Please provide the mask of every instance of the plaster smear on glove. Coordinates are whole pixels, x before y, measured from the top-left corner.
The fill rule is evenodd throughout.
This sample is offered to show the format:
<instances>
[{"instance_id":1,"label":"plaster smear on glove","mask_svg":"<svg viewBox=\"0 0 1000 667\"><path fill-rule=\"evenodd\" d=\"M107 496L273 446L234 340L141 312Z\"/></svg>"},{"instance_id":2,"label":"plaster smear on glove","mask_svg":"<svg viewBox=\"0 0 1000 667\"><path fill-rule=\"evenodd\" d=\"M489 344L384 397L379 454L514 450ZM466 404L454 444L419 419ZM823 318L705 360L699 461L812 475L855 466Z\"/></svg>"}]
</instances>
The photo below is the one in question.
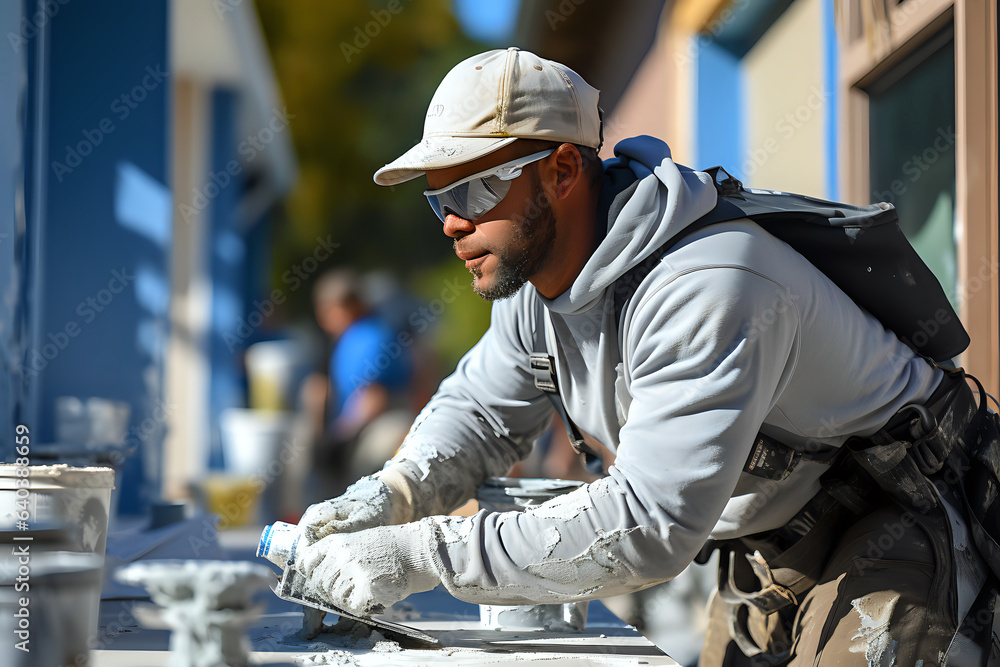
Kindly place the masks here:
<instances>
[{"instance_id":1,"label":"plaster smear on glove","mask_svg":"<svg viewBox=\"0 0 1000 667\"><path fill-rule=\"evenodd\" d=\"M367 576L353 577L348 572L355 568L349 566L336 573L332 580L320 576L315 570L310 576L302 578L302 591L306 598L325 599L336 599L337 594L332 591L343 591L349 598L337 604L345 610L352 611L355 615L368 616L384 613L385 607L379 601L385 599L384 592L405 589L408 574L397 554L390 550L382 551L374 550L356 555L359 567L367 572L378 572L379 576L372 578Z\"/></svg>"},{"instance_id":2,"label":"plaster smear on glove","mask_svg":"<svg viewBox=\"0 0 1000 667\"><path fill-rule=\"evenodd\" d=\"M367 528L382 525L388 513L387 509L390 504L389 490L386 485L373 475L359 480L353 485L344 498L343 510L338 512L337 520L343 521L350 517L350 523Z\"/></svg>"},{"instance_id":3,"label":"plaster smear on glove","mask_svg":"<svg viewBox=\"0 0 1000 667\"><path fill-rule=\"evenodd\" d=\"M306 510L299 524L303 528L310 543L334 533L343 532L352 532L386 524L390 521L392 507L389 488L375 476L368 476L357 481L341 496L312 506Z\"/></svg>"}]
</instances>

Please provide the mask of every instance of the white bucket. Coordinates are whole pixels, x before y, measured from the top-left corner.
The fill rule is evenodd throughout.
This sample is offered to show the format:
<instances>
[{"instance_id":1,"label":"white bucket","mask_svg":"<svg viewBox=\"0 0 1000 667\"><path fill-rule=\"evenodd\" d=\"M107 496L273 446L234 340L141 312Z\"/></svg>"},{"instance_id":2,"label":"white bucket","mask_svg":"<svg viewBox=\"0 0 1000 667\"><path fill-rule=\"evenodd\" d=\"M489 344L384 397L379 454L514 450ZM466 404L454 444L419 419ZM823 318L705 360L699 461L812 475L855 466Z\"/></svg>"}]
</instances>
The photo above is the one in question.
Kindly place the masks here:
<instances>
[{"instance_id":1,"label":"white bucket","mask_svg":"<svg viewBox=\"0 0 1000 667\"><path fill-rule=\"evenodd\" d=\"M291 434L294 421L294 413L264 411L235 408L224 410L220 419L221 439L227 474L267 477L269 468L279 459L283 443Z\"/></svg>"},{"instance_id":2,"label":"white bucket","mask_svg":"<svg viewBox=\"0 0 1000 667\"><path fill-rule=\"evenodd\" d=\"M23 511L28 511L27 526L44 524L55 525L70 524L82 528L77 542L74 546L77 550L105 555L112 490L114 486L114 470L104 467L73 467L63 464L22 468L12 464L0 464L0 523L16 525ZM28 479L28 487L19 486L19 481ZM28 470L27 477L17 473Z\"/></svg>"},{"instance_id":3,"label":"white bucket","mask_svg":"<svg viewBox=\"0 0 1000 667\"><path fill-rule=\"evenodd\" d=\"M56 436L59 444L74 444L92 446L120 445L125 441L131 410L130 404L125 402L93 397L84 400L73 396L57 397L55 401L56 417Z\"/></svg>"},{"instance_id":4,"label":"white bucket","mask_svg":"<svg viewBox=\"0 0 1000 667\"><path fill-rule=\"evenodd\" d=\"M480 621L483 626L494 630L527 631L576 632L585 630L589 601L572 603L508 606L480 604Z\"/></svg>"},{"instance_id":5,"label":"white bucket","mask_svg":"<svg viewBox=\"0 0 1000 667\"><path fill-rule=\"evenodd\" d=\"M247 348L245 357L250 393L250 407L259 410L289 410L294 408L297 388L296 383L301 379L300 374L304 361L300 344L290 340L277 340L255 343Z\"/></svg>"},{"instance_id":6,"label":"white bucket","mask_svg":"<svg viewBox=\"0 0 1000 667\"><path fill-rule=\"evenodd\" d=\"M576 632L585 630L589 601L572 603L509 606L493 605L480 605L480 622L485 627L498 630ZM492 512L523 511L570 492L582 486L582 482L570 480L494 477L484 481L477 491L477 498L480 508Z\"/></svg>"}]
</instances>

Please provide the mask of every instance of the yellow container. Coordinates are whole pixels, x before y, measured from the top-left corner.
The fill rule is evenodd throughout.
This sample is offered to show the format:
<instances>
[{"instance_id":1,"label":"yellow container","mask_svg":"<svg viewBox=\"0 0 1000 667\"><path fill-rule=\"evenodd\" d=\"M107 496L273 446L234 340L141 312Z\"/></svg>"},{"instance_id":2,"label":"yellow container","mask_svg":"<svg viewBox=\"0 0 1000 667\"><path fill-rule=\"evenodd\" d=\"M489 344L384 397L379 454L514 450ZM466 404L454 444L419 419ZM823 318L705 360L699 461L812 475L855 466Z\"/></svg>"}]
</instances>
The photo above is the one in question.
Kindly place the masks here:
<instances>
[{"instance_id":1,"label":"yellow container","mask_svg":"<svg viewBox=\"0 0 1000 667\"><path fill-rule=\"evenodd\" d=\"M199 486L202 503L206 511L220 515L219 529L223 530L247 525L255 522L261 488L260 478L241 476L215 475L205 478Z\"/></svg>"}]
</instances>

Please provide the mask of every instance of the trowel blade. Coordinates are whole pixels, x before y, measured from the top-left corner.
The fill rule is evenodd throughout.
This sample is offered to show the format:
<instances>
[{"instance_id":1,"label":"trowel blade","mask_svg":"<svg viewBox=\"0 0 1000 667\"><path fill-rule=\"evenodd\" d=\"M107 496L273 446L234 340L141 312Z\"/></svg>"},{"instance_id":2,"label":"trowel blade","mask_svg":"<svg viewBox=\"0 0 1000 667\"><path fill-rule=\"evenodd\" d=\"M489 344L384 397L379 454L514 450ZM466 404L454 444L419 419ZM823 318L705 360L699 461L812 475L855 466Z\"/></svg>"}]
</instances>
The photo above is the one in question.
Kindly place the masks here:
<instances>
[{"instance_id":1,"label":"trowel blade","mask_svg":"<svg viewBox=\"0 0 1000 667\"><path fill-rule=\"evenodd\" d=\"M338 608L327 603L294 591L293 583L297 573L291 568L286 568L279 582L272 587L273 591L279 598L299 604L311 607L365 624L379 630L388 638L412 647L427 648L438 648L442 645L438 639L413 627L381 619L356 615Z\"/></svg>"}]
</instances>

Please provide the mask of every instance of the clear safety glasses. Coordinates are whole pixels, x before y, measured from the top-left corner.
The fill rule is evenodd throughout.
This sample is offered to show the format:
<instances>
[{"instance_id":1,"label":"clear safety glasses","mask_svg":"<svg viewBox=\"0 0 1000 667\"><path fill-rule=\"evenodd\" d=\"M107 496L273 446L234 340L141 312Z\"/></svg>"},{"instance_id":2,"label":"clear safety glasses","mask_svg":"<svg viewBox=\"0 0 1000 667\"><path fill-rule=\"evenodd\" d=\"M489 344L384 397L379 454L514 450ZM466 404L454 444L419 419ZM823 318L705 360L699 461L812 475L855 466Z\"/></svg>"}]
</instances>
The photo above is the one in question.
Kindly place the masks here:
<instances>
[{"instance_id":1,"label":"clear safety glasses","mask_svg":"<svg viewBox=\"0 0 1000 667\"><path fill-rule=\"evenodd\" d=\"M466 220L477 220L493 208L507 195L512 181L520 175L524 166L543 159L553 153L555 149L549 149L510 161L464 178L443 188L424 192L432 209L443 223L450 212Z\"/></svg>"}]
</instances>

